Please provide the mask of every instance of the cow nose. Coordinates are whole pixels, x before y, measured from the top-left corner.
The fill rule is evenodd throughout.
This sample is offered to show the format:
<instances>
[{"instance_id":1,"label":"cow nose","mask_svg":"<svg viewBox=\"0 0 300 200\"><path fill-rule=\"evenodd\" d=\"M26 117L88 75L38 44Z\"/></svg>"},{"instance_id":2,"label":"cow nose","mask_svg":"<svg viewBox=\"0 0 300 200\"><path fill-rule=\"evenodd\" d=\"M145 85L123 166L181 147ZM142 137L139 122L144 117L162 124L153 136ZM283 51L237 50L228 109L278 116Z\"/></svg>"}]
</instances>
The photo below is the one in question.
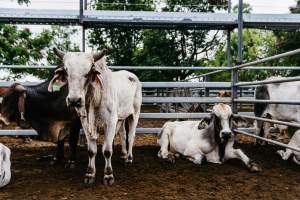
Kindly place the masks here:
<instances>
[{"instance_id":1,"label":"cow nose","mask_svg":"<svg viewBox=\"0 0 300 200\"><path fill-rule=\"evenodd\" d=\"M67 97L67 101L69 106L76 107L81 107L82 105L82 100L79 96L79 98L77 97L73 98L75 97L69 98L71 97Z\"/></svg>"},{"instance_id":2,"label":"cow nose","mask_svg":"<svg viewBox=\"0 0 300 200\"><path fill-rule=\"evenodd\" d=\"M225 132L222 132L222 139L226 139L225 140L230 138L231 136L231 132L227 131L223 131Z\"/></svg>"}]
</instances>

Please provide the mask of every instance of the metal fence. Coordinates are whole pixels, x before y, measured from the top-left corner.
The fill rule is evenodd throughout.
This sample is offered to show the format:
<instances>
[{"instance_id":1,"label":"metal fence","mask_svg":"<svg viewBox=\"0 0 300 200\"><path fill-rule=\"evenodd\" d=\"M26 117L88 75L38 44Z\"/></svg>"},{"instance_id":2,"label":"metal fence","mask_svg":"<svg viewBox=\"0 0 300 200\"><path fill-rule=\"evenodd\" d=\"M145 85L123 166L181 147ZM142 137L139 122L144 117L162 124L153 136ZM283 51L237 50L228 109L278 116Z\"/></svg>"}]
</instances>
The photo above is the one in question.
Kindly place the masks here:
<instances>
[{"instance_id":1,"label":"metal fence","mask_svg":"<svg viewBox=\"0 0 300 200\"><path fill-rule=\"evenodd\" d=\"M172 67L150 66L144 67L120 66L110 67L113 69L146 70L210 70L211 72L202 74L198 77L206 77L218 73L226 71L231 72L231 82L226 83L202 82L147 82L143 83L144 92L148 89L177 88L210 89L210 90L225 89L231 89L231 97L227 98L217 98L207 95L204 97L173 97L145 96L143 100L144 104L150 103L154 104L163 103L198 103L211 104L223 102L232 104L234 114L239 114L247 118L297 127L299 128L300 124L296 123L291 123L255 117L248 113L238 113L238 104L251 104L261 102L272 104L279 104L300 105L300 101L262 100L256 100L249 98L245 98L243 95L238 98L238 92L240 88L251 87L256 85L276 83L292 81L299 81L300 77L286 78L274 81L262 81L238 83L238 71L245 69L252 70L265 69L288 70L300 70L300 67L255 67L255 65L272 60L294 55L300 53L300 49L273 56L249 63L243 63L242 57L243 41L243 29L244 25L251 27L258 28L275 27L299 29L299 18L295 15L288 15L288 21L284 21L281 16L272 15L266 22L261 19L259 24L254 20L252 23L250 15L244 15L242 11L243 7L243 0L239 0L238 15L230 14L231 2L230 0L228 2L228 14L221 17L223 22L220 22L220 18L216 19L210 17L210 20L196 22L193 17L200 17L196 15L191 16L186 13L174 14L176 13L166 13L160 14L161 17L165 16L169 17L171 15L176 16L180 21L180 27L188 28L192 29L197 28L216 29L221 28L227 30L228 67L212 67ZM85 28L94 23L103 26L108 25L117 27L125 24L133 27L139 25L143 26L147 25L147 28L158 28L155 23L159 23L160 28L168 28L167 23L158 17L156 13L141 13L141 15L147 14L147 16L142 16L137 20L129 17L125 23L121 20L128 15L139 15L139 12L113 12L119 16L118 23L114 23L114 20L99 19L106 14L113 14L111 13L103 12L87 11L83 0L80 0L80 5L79 14L72 11L71 10L69 16L64 15L63 19L58 19L57 15L48 17L38 18L39 13L35 13L34 17L28 16L29 10L16 16L10 16L17 11L0 10L0 21L8 23L54 23L58 20L61 20L61 24L68 23L82 25L83 29L82 40L83 38L83 52L85 48ZM190 119L200 118L210 115L210 113L141 113L141 119ZM231 32L234 28L238 28L238 61L239 65L232 67L231 62L231 54L230 50L231 44ZM18 131L14 130L1 130L0 135L30 135L35 134L33 131L27 130ZM275 141L252 135L242 130L234 130L238 133L264 140L300 152L300 150ZM161 129L157 128L145 128L136 130L140 132L156 133ZM29 66L1 66L1 68L26 68ZM142 20L148 16L153 21L146 22ZM191 17L191 23L184 21L185 17ZM0 82L0 86L7 86L11 83ZM224 22L224 19L230 19L233 23ZM170 28L179 28L172 23ZM50 69L54 66L46 66L42 68ZM89 14L94 16L94 18L86 18ZM217 17L219 14L209 15ZM67 22L70 18L73 22ZM265 17L261 15L256 17Z\"/></svg>"}]
</instances>

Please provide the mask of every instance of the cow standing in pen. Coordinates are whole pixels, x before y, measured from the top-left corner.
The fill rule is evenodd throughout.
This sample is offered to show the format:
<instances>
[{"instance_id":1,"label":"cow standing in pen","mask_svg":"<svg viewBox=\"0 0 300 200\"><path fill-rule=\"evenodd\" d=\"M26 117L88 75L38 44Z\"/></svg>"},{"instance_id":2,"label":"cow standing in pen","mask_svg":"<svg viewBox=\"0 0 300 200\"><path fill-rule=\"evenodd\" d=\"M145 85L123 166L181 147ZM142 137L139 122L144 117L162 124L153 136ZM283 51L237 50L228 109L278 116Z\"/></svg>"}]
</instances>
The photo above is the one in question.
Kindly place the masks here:
<instances>
[{"instance_id":1,"label":"cow standing in pen","mask_svg":"<svg viewBox=\"0 0 300 200\"><path fill-rule=\"evenodd\" d=\"M87 139L89 162L84 182L89 184L94 182L96 173L95 162L95 158L97 151L97 141L101 127L104 129L104 142L102 148L102 152L105 159L104 176L103 183L106 185L112 185L114 181L113 171L111 161L113 140L116 133L124 125L125 121L128 123L128 153L126 149L125 141L123 138L122 150L127 162L132 162L133 157L132 152L136 128L138 121L142 99L141 83L135 75L129 72L125 71L112 72L106 65L105 51L96 54L92 54L80 52L69 52L65 53L55 48L54 53L64 62L64 67L57 70L52 80L49 85L50 92L54 83L62 85L68 83L69 92L66 101L69 106L75 107L79 116ZM125 138L125 132L120 136Z\"/></svg>"},{"instance_id":2,"label":"cow standing in pen","mask_svg":"<svg viewBox=\"0 0 300 200\"><path fill-rule=\"evenodd\" d=\"M255 99L260 100L299 100L300 98L299 90L300 86L300 81L296 81L294 82L288 82L268 84L256 87ZM258 103L254 103L254 113L256 117L262 117L290 122L296 122L300 123L300 105L290 105L278 104ZM255 121L255 126L257 135L266 137L268 135L269 127L268 123L261 121ZM282 79L282 77L271 77L265 80L275 80ZM284 128L284 126L279 126L280 128ZM267 123L267 128L265 126Z\"/></svg>"},{"instance_id":3,"label":"cow standing in pen","mask_svg":"<svg viewBox=\"0 0 300 200\"><path fill-rule=\"evenodd\" d=\"M249 170L254 172L261 171L261 169L259 165L249 159L242 150L233 148L234 140L234 136L231 130L231 123L235 123L233 121L232 111L230 106L221 103L214 106L212 110L212 118L206 118L200 121L192 121L170 122L165 123L159 136L158 143L160 147L160 151L158 153L158 157L165 159L171 162L175 162L176 155L179 153L183 155L196 164L201 165L203 160L206 158L207 162L217 163L221 163L229 159L239 159L246 165Z\"/></svg>"},{"instance_id":4,"label":"cow standing in pen","mask_svg":"<svg viewBox=\"0 0 300 200\"><path fill-rule=\"evenodd\" d=\"M10 149L1 143L0 144L0 188L3 187L9 183L11 178L11 163L10 159L11 153Z\"/></svg>"},{"instance_id":5,"label":"cow standing in pen","mask_svg":"<svg viewBox=\"0 0 300 200\"><path fill-rule=\"evenodd\" d=\"M80 120L76 113L75 109L67 107L65 99L68 93L68 87L61 87L54 92L49 92L48 87L50 80L48 80L37 85L31 86L24 86L18 83L14 83L8 88L4 94L1 107L0 119L0 123L8 125L12 122L16 122L21 128L32 128L37 131L39 139L50 141L57 143L57 152L50 164L54 164L58 162L62 162L64 158L64 139L69 135L70 156L66 167L71 168L75 167L76 151L78 141L79 133L81 127Z\"/></svg>"}]
</instances>

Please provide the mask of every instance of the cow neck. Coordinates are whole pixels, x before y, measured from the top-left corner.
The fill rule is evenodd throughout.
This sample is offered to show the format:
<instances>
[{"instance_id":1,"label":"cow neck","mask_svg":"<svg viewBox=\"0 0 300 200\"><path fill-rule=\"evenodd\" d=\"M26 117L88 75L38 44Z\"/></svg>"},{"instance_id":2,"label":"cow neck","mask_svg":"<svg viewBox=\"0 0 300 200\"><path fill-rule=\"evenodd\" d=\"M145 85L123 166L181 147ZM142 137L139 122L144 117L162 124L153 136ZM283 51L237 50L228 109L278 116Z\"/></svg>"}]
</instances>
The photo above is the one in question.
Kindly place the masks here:
<instances>
[{"instance_id":1,"label":"cow neck","mask_svg":"<svg viewBox=\"0 0 300 200\"><path fill-rule=\"evenodd\" d=\"M24 120L25 122L25 106L26 92L23 92L20 96L19 94L18 103L18 110L21 116L21 120Z\"/></svg>"}]
</instances>

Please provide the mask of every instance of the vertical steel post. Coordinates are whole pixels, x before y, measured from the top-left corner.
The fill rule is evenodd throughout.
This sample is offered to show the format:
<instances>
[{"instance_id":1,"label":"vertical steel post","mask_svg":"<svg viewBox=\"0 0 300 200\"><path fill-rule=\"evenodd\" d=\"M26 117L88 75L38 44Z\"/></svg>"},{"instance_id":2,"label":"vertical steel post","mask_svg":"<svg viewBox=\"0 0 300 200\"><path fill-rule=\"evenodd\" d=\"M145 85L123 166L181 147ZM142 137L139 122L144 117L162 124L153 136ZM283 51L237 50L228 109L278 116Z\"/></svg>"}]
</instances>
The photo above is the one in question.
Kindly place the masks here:
<instances>
[{"instance_id":1,"label":"vertical steel post","mask_svg":"<svg viewBox=\"0 0 300 200\"><path fill-rule=\"evenodd\" d=\"M231 67L231 30L229 27L227 30L227 63L228 67ZM231 0L228 0L228 13L231 13Z\"/></svg>"},{"instance_id":2,"label":"vertical steel post","mask_svg":"<svg viewBox=\"0 0 300 200\"><path fill-rule=\"evenodd\" d=\"M87 10L87 0L84 0L84 10Z\"/></svg>"},{"instance_id":3,"label":"vertical steel post","mask_svg":"<svg viewBox=\"0 0 300 200\"><path fill-rule=\"evenodd\" d=\"M239 0L238 13L238 65L242 64L242 60L243 36L242 32L243 30L243 0ZM233 113L237 113L238 112L237 107L237 103L233 100L237 98L237 88L235 85L238 81L238 70L236 69L232 69L231 74L232 92L232 109Z\"/></svg>"},{"instance_id":4,"label":"vertical steel post","mask_svg":"<svg viewBox=\"0 0 300 200\"><path fill-rule=\"evenodd\" d=\"M85 28L86 27L82 26L82 51L85 52Z\"/></svg>"},{"instance_id":5,"label":"vertical steel post","mask_svg":"<svg viewBox=\"0 0 300 200\"><path fill-rule=\"evenodd\" d=\"M85 28L83 22L83 12L87 7L87 0L80 0L80 9L79 7L80 13L80 22L82 26L82 51L85 52Z\"/></svg>"}]
</instances>

